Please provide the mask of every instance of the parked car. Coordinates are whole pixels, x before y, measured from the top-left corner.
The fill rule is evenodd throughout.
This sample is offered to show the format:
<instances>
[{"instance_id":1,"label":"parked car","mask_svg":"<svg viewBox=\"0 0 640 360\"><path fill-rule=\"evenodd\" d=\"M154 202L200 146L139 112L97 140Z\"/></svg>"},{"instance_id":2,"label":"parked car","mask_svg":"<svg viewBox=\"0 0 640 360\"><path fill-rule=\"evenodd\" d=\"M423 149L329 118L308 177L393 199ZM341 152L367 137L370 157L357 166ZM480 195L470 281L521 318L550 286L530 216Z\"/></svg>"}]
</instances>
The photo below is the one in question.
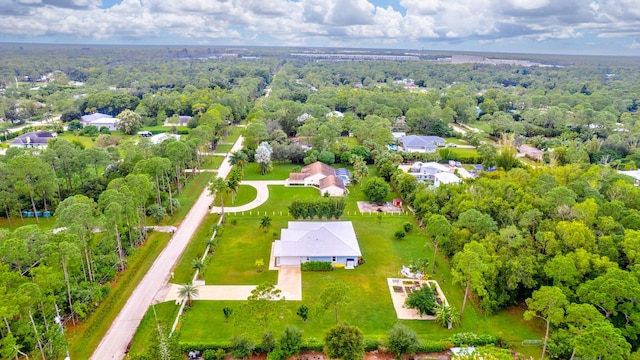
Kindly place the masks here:
<instances>
[{"instance_id":1,"label":"parked car","mask_svg":"<svg viewBox=\"0 0 640 360\"><path fill-rule=\"evenodd\" d=\"M457 144L453 143L450 143L446 144L446 147L457 147Z\"/></svg>"},{"instance_id":2,"label":"parked car","mask_svg":"<svg viewBox=\"0 0 640 360\"><path fill-rule=\"evenodd\" d=\"M456 161L455 166L461 168L462 166L461 162L457 162Z\"/></svg>"}]
</instances>

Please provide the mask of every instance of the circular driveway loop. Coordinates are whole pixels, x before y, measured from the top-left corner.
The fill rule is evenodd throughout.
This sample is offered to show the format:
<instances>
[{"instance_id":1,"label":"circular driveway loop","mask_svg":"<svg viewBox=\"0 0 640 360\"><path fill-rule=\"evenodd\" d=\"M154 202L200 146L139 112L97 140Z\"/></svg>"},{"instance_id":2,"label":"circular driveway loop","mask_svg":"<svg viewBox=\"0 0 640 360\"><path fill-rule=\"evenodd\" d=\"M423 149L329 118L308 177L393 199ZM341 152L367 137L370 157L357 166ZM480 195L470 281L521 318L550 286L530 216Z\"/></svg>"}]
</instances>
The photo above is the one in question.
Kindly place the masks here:
<instances>
[{"instance_id":1,"label":"circular driveway loop","mask_svg":"<svg viewBox=\"0 0 640 360\"><path fill-rule=\"evenodd\" d=\"M248 211L258 207L264 203L268 200L269 194L268 185L280 185L284 186L287 180L268 180L266 181L242 181L240 185L248 185L253 187L257 189L257 194L255 199L249 203L244 205L235 207L225 206L225 212L237 212ZM212 207L210 213L221 213L221 208L219 207Z\"/></svg>"}]
</instances>

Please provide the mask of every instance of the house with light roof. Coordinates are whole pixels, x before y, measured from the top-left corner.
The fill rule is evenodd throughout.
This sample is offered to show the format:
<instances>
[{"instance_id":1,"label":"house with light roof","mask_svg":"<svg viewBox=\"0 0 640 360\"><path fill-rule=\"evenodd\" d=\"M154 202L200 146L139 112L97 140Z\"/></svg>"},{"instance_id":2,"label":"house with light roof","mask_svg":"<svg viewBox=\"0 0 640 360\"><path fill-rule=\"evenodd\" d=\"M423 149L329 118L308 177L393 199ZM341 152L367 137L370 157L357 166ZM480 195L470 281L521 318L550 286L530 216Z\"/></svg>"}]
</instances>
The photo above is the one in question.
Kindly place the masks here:
<instances>
[{"instance_id":1,"label":"house with light roof","mask_svg":"<svg viewBox=\"0 0 640 360\"><path fill-rule=\"evenodd\" d=\"M445 141L443 138L436 136L428 136L410 135L400 137L400 142L401 142L403 151L407 152L411 152L432 153L436 152L438 147L442 147L445 146Z\"/></svg>"},{"instance_id":2,"label":"house with light roof","mask_svg":"<svg viewBox=\"0 0 640 360\"><path fill-rule=\"evenodd\" d=\"M352 222L348 221L328 221L322 222L290 221L287 228L282 229L280 239L274 241L272 249L275 266L295 266L310 261L320 261L344 265L346 269L352 269L358 266L362 254Z\"/></svg>"}]
</instances>

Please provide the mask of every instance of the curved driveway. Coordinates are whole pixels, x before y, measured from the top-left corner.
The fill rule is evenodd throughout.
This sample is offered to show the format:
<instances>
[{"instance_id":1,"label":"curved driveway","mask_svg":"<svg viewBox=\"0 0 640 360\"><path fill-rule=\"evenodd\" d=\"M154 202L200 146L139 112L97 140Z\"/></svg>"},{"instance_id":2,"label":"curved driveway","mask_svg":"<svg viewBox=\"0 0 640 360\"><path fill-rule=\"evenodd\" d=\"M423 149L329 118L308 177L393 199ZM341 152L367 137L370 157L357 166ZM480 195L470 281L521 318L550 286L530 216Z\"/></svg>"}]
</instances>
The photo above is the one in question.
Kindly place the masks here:
<instances>
[{"instance_id":1,"label":"curved driveway","mask_svg":"<svg viewBox=\"0 0 640 360\"><path fill-rule=\"evenodd\" d=\"M268 185L285 185L286 180L269 180L265 181L242 181L240 185L248 185L254 187L257 191L257 195L255 199L249 203L244 205L232 207L233 206L225 206L225 212L239 212L251 210L263 204L268 200L269 194ZM221 212L221 207L211 207L211 213L217 213Z\"/></svg>"},{"instance_id":2,"label":"curved driveway","mask_svg":"<svg viewBox=\"0 0 640 360\"><path fill-rule=\"evenodd\" d=\"M209 206L214 199L205 188L178 228L172 238L154 262L149 270L133 292L90 358L97 360L122 359L142 319L157 293L163 289L167 283L172 269L177 262L202 221L209 211ZM218 176L226 178L231 168L228 159L231 153L242 148L243 137L240 136L218 170Z\"/></svg>"}]
</instances>

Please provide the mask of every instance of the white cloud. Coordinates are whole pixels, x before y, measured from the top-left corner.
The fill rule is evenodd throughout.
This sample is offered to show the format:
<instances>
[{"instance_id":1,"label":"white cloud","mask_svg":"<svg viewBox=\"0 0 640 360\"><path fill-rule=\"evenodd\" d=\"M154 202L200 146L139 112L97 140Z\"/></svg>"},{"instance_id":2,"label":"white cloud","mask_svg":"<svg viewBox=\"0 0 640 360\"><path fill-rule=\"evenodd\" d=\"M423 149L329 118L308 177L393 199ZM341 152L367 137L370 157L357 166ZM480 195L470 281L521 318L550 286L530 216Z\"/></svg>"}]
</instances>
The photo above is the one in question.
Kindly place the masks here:
<instances>
[{"instance_id":1,"label":"white cloud","mask_svg":"<svg viewBox=\"0 0 640 360\"><path fill-rule=\"evenodd\" d=\"M506 39L529 39L542 42L554 39L576 39L588 34L600 37L631 37L628 43L640 35L640 1L634 0L475 0L399 0L402 12L390 7L376 7L368 0L181 0L176 2L163 0L125 0L107 9L100 9L101 0L0 0L0 35L33 37L42 36L75 36L80 40L103 39L147 39L170 33L175 41L204 41L214 39L242 42L260 41L281 45L302 45L310 43L341 44L345 46L368 46L368 44L420 44L426 41L447 41L480 43L497 42Z\"/></svg>"}]
</instances>

